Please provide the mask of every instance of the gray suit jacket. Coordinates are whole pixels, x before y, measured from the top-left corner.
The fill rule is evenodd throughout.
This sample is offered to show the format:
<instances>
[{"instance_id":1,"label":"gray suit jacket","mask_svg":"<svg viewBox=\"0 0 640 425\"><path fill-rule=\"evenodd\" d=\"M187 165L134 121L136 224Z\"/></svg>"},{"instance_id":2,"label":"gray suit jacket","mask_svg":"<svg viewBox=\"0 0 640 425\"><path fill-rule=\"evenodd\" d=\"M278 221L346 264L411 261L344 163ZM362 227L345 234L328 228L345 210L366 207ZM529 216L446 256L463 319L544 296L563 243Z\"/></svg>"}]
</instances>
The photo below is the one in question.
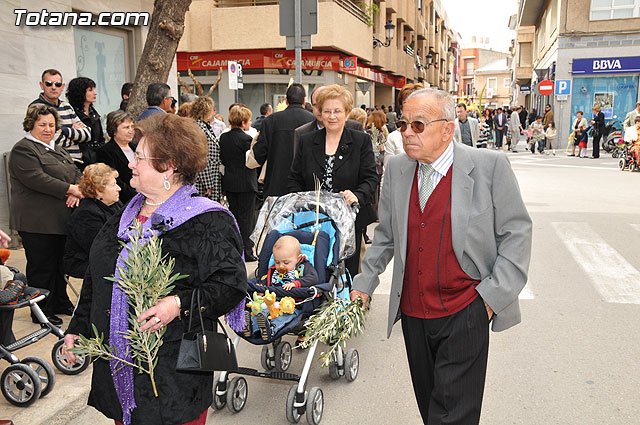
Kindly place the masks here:
<instances>
[{"instance_id":1,"label":"gray suit jacket","mask_svg":"<svg viewBox=\"0 0 640 425\"><path fill-rule=\"evenodd\" d=\"M469 123L469 128L471 133L472 141L472 146L475 147L480 135L480 130L479 123L477 119L468 115L467 120ZM454 140L458 142L462 143L462 139L460 126L458 118L455 119L454 136Z\"/></svg>"},{"instance_id":2,"label":"gray suit jacket","mask_svg":"<svg viewBox=\"0 0 640 425\"><path fill-rule=\"evenodd\" d=\"M495 312L492 327L492 331L502 331L521 322L518 296L526 283L531 251L532 223L521 196L517 181L505 154L483 149L475 149L455 142L452 172L452 199L451 220L453 249L461 267L470 277L481 281L476 288L482 298ZM379 283L379 277L393 256L394 261L388 320L388 337L394 324L400 317L400 303L405 267L407 244L407 231L409 200L417 161L411 159L404 153L391 157L385 170L378 211L380 223L375 230L373 243L367 250L361 265L362 273L354 277L353 288L371 295Z\"/></svg>"}]
</instances>

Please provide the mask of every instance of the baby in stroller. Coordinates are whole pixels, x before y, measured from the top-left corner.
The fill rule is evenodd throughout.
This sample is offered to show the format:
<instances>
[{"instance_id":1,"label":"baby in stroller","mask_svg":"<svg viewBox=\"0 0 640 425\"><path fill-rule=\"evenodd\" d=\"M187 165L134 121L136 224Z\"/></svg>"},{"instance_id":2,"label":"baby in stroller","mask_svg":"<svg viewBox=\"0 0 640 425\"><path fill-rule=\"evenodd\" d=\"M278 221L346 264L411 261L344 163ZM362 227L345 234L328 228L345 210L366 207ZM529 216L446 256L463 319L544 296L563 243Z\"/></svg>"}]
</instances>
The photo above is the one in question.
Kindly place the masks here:
<instances>
[{"instance_id":1,"label":"baby in stroller","mask_svg":"<svg viewBox=\"0 0 640 425\"><path fill-rule=\"evenodd\" d=\"M293 288L304 288L313 286L319 283L317 272L302 252L299 241L293 236L284 235L279 238L274 245L272 250L274 263L268 270L267 274L256 284L256 288L264 287L263 294L271 287L280 287L287 291ZM277 315L272 318L270 310L260 308L260 311L245 312L246 321L244 333L245 337L257 336L258 332L264 341L269 341L276 333L300 314L300 310L295 310L291 313ZM265 298L260 299L256 292L253 302L259 302Z\"/></svg>"}]
</instances>

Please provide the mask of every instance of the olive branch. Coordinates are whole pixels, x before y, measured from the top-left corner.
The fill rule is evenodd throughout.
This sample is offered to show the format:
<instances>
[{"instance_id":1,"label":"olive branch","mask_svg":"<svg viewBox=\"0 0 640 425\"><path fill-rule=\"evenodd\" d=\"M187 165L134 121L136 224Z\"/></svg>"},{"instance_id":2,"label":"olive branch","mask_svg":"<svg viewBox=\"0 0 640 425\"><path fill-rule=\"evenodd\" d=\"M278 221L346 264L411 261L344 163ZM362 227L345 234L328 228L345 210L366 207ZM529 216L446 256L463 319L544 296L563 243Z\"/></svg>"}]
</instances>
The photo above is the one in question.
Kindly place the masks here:
<instances>
[{"instance_id":1,"label":"olive branch","mask_svg":"<svg viewBox=\"0 0 640 425\"><path fill-rule=\"evenodd\" d=\"M346 341L360 334L364 329L364 322L368 309L363 308L363 301L359 298L354 301L347 300L342 298L336 298L319 308L316 314L310 317L305 326L306 330L305 339L302 345L305 348L311 346L316 342L320 342L329 346L329 351L320 353L320 359L322 363L322 367L326 367L335 359L338 347L346 348Z\"/></svg>"},{"instance_id":2,"label":"olive branch","mask_svg":"<svg viewBox=\"0 0 640 425\"><path fill-rule=\"evenodd\" d=\"M140 373L148 373L150 377L155 396L159 397L154 376L154 370L157 365L157 353L162 344L162 338L166 330L165 326L155 332L149 331L140 331L140 327L145 323L138 323L137 319L143 312L156 305L163 298L169 295L173 289L174 282L188 275L173 274L175 259L162 255L162 242L157 234L145 241L143 235L142 224L136 219L131 237L130 246L120 240L120 244L128 251L128 256L124 261L125 267L118 266L119 279L112 277L104 277L108 280L118 284L127 296L129 305L128 318L130 328L124 336L129 341L132 359L133 363L125 360L128 353L118 353L115 345L105 345L103 336L92 323L94 338L88 338L83 335L79 335L80 339L70 351L76 354L102 358L106 360L118 360L119 367L130 366L137 368Z\"/></svg>"}]
</instances>

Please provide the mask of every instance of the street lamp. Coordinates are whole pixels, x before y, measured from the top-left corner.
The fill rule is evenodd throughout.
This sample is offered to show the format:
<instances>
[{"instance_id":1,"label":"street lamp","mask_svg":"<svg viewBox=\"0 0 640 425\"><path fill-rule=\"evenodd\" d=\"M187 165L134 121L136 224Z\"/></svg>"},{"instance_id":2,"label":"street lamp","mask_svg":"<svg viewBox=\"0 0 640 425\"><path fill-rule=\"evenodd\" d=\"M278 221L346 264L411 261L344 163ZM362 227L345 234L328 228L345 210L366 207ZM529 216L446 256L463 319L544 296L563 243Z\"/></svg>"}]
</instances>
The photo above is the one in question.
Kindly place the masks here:
<instances>
[{"instance_id":1,"label":"street lamp","mask_svg":"<svg viewBox=\"0 0 640 425\"><path fill-rule=\"evenodd\" d=\"M390 19L388 20L384 27L385 29L385 35L387 41L383 42L374 35L373 36L373 48L380 47L389 47L395 35L395 26Z\"/></svg>"},{"instance_id":2,"label":"street lamp","mask_svg":"<svg viewBox=\"0 0 640 425\"><path fill-rule=\"evenodd\" d=\"M426 68L428 69L432 66L433 62L434 52L430 49L426 57Z\"/></svg>"}]
</instances>

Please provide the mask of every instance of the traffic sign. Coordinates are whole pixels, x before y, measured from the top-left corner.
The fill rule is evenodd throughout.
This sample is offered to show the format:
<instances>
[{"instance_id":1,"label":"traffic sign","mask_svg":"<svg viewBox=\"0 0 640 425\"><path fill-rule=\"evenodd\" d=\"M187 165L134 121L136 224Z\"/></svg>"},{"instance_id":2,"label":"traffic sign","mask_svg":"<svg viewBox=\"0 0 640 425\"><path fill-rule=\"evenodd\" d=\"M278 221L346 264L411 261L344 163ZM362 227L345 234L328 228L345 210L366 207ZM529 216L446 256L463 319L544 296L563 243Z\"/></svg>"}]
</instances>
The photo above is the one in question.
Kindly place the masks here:
<instances>
[{"instance_id":1,"label":"traffic sign","mask_svg":"<svg viewBox=\"0 0 640 425\"><path fill-rule=\"evenodd\" d=\"M232 90L238 90L238 63L234 61L228 61L228 67L229 85L229 89Z\"/></svg>"},{"instance_id":2,"label":"traffic sign","mask_svg":"<svg viewBox=\"0 0 640 425\"><path fill-rule=\"evenodd\" d=\"M556 80L555 85L555 94L556 96L565 95L571 95L571 86L572 80Z\"/></svg>"},{"instance_id":3,"label":"traffic sign","mask_svg":"<svg viewBox=\"0 0 640 425\"><path fill-rule=\"evenodd\" d=\"M538 91L540 95L547 96L552 94L554 89L554 85L553 81L549 80L544 80L538 83Z\"/></svg>"}]
</instances>

